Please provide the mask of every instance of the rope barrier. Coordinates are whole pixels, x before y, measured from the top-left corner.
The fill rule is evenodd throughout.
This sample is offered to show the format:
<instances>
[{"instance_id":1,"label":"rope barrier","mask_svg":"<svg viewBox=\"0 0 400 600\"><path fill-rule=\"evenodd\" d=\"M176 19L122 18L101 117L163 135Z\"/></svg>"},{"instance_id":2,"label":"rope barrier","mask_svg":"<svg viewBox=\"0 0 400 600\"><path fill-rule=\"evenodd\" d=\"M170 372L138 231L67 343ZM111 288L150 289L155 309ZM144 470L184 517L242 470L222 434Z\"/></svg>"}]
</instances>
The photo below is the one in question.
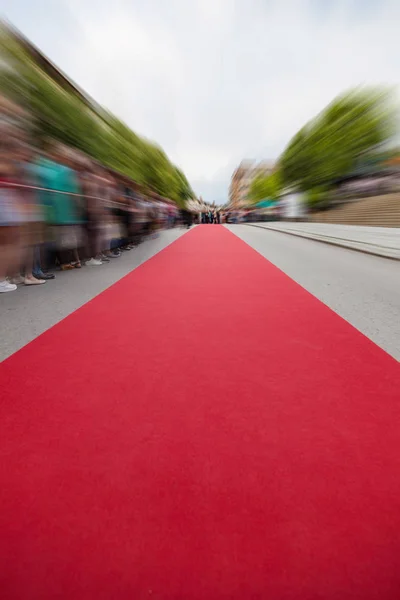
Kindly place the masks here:
<instances>
[{"instance_id":1,"label":"rope barrier","mask_svg":"<svg viewBox=\"0 0 400 600\"><path fill-rule=\"evenodd\" d=\"M105 197L101 197L89 195L82 193L68 192L24 184L20 184L15 182L6 182L2 181L4 182L0 182L0 188L21 188L31 190L64 195L76 197L81 198L97 200L104 202L106 202L109 207L117 207L124 206L123 202L115 200L111 200ZM156 202L160 204L164 204L168 206L172 206L169 202L165 202L158 200ZM135 200L137 199L130 196L123 195L123 199ZM144 200L147 205L148 201ZM151 203L155 201L150 200Z\"/></svg>"}]
</instances>

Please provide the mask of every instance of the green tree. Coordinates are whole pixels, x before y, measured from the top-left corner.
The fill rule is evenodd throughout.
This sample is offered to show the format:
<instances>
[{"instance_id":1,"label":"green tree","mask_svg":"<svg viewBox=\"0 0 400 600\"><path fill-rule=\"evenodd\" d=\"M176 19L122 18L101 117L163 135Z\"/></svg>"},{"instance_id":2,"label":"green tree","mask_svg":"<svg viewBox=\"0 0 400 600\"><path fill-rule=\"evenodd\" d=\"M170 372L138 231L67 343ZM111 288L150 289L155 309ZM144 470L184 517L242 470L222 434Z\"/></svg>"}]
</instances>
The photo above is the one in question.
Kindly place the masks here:
<instances>
[{"instance_id":1,"label":"green tree","mask_svg":"<svg viewBox=\"0 0 400 600\"><path fill-rule=\"evenodd\" d=\"M0 29L0 44L1 54L0 85L2 90L19 104L23 104L31 113L33 118L36 138L53 138L85 153L106 166L130 178L161 195L172 199L180 206L184 206L186 200L194 196L186 177L169 159L165 153L159 146L139 136L125 124L109 112L83 99L82 94L74 90L73 86L62 77L55 78L37 61L35 53L29 52L26 45L6 27Z\"/></svg>"},{"instance_id":2,"label":"green tree","mask_svg":"<svg viewBox=\"0 0 400 600\"><path fill-rule=\"evenodd\" d=\"M278 169L274 171L274 172L267 176L260 174L254 178L250 186L249 195L252 202L256 203L266 199L270 200L274 200L278 199L282 188L282 176L280 170Z\"/></svg>"},{"instance_id":3,"label":"green tree","mask_svg":"<svg viewBox=\"0 0 400 600\"><path fill-rule=\"evenodd\" d=\"M354 168L359 158L378 151L390 140L394 132L394 113L391 107L391 95L388 90L372 89L358 89L338 97L315 119L300 130L290 142L280 159L283 181L286 186L294 185L304 191L328 186Z\"/></svg>"}]
</instances>

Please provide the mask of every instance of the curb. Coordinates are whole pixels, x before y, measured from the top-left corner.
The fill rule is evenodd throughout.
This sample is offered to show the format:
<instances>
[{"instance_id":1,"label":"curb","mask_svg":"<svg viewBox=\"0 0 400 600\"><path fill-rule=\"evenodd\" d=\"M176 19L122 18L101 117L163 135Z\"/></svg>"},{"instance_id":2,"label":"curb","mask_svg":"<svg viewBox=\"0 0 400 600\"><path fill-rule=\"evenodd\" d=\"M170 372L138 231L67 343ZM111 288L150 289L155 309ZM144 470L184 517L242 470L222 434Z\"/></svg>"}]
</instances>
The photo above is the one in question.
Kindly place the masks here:
<instances>
[{"instance_id":1,"label":"curb","mask_svg":"<svg viewBox=\"0 0 400 600\"><path fill-rule=\"evenodd\" d=\"M380 246L367 242L362 242L347 240L324 235L313 234L299 231L260 225L253 223L244 223L247 225L253 227L257 227L261 229L283 233L316 241L360 252L394 260L400 260L400 249L396 248Z\"/></svg>"}]
</instances>

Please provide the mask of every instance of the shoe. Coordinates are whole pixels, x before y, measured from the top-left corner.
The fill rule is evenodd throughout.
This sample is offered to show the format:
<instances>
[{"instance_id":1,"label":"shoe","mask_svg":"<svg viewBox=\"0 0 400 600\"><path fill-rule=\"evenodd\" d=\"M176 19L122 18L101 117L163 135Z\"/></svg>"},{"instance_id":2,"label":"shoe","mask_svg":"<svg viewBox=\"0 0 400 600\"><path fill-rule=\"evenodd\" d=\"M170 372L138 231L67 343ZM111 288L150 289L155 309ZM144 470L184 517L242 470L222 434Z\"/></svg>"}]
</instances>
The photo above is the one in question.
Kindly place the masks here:
<instances>
[{"instance_id":1,"label":"shoe","mask_svg":"<svg viewBox=\"0 0 400 600\"><path fill-rule=\"evenodd\" d=\"M86 265L89 266L99 266L103 264L101 260L94 258L89 259L91 260L86 261Z\"/></svg>"},{"instance_id":2,"label":"shoe","mask_svg":"<svg viewBox=\"0 0 400 600\"><path fill-rule=\"evenodd\" d=\"M64 264L66 265L61 265L61 271L71 270L75 268L74 267L72 264Z\"/></svg>"},{"instance_id":3,"label":"shoe","mask_svg":"<svg viewBox=\"0 0 400 600\"><path fill-rule=\"evenodd\" d=\"M10 283L6 280L2 280L4 281L0 281L0 293L2 293L14 291L17 289L17 285Z\"/></svg>"},{"instance_id":4,"label":"shoe","mask_svg":"<svg viewBox=\"0 0 400 600\"><path fill-rule=\"evenodd\" d=\"M37 272L33 273L33 277L37 278L35 279L46 280L50 280L55 279L55 275L50 273L44 273L42 272L36 273Z\"/></svg>"},{"instance_id":5,"label":"shoe","mask_svg":"<svg viewBox=\"0 0 400 600\"><path fill-rule=\"evenodd\" d=\"M121 252L119 250L115 250L117 251L111 252L110 256L113 258L116 258L121 256Z\"/></svg>"},{"instance_id":6,"label":"shoe","mask_svg":"<svg viewBox=\"0 0 400 600\"><path fill-rule=\"evenodd\" d=\"M107 257L109 256L103 255L102 254L100 260L103 262L110 262L110 258Z\"/></svg>"},{"instance_id":7,"label":"shoe","mask_svg":"<svg viewBox=\"0 0 400 600\"><path fill-rule=\"evenodd\" d=\"M18 275L10 280L11 283L15 285L18 285L24 283L24 278L20 275Z\"/></svg>"},{"instance_id":8,"label":"shoe","mask_svg":"<svg viewBox=\"0 0 400 600\"><path fill-rule=\"evenodd\" d=\"M46 283L45 280L39 279L37 279L32 275L33 276L25 277L24 282L25 285L27 286L36 285L40 285Z\"/></svg>"}]
</instances>

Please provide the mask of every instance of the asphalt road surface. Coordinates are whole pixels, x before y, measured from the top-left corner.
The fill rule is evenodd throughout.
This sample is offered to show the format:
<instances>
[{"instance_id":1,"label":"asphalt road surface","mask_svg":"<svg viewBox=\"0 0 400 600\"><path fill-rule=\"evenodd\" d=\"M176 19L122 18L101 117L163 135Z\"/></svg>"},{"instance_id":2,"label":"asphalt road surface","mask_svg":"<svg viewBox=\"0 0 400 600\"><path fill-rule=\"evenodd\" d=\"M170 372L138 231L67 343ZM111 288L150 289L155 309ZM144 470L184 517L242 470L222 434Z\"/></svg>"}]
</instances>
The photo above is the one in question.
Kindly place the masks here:
<instances>
[{"instance_id":1,"label":"asphalt road surface","mask_svg":"<svg viewBox=\"0 0 400 600\"><path fill-rule=\"evenodd\" d=\"M340 315L391 355L400 361L400 267L399 262L370 255L247 225L228 225L228 229L243 240L289 276ZM0 360L4 359L120 279L185 233L184 229L163 231L157 239L151 239L121 257L99 267L84 267L80 270L58 273L56 279L41 286L27 288L22 286L15 292L0 295L0 329L1 333ZM110 306L110 310L119 310L114 306Z\"/></svg>"}]
</instances>

